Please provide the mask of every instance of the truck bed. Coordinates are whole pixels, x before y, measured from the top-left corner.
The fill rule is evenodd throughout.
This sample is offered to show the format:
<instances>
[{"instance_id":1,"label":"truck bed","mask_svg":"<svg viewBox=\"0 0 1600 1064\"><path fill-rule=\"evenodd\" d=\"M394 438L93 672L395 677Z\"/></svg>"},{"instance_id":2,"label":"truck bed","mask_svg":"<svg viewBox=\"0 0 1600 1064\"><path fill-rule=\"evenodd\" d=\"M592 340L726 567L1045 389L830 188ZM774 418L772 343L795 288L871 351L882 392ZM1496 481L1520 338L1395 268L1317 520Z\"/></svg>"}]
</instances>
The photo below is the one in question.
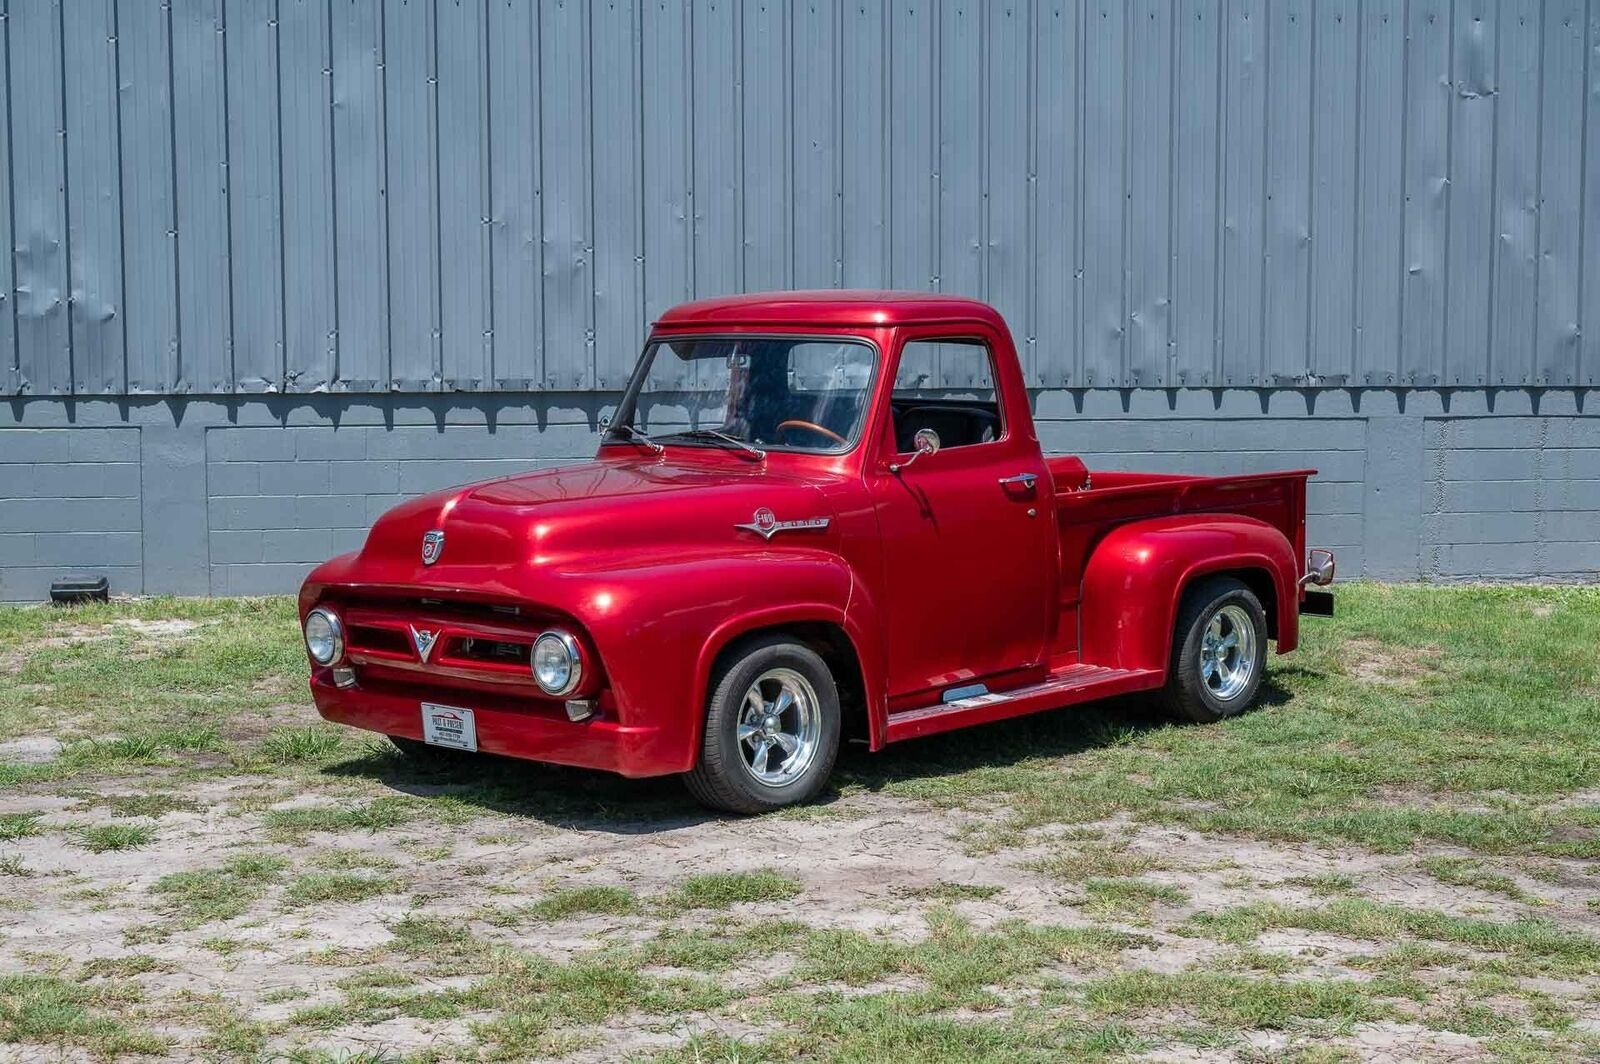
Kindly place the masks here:
<instances>
[{"instance_id":1,"label":"truck bed","mask_svg":"<svg viewBox=\"0 0 1600 1064\"><path fill-rule=\"evenodd\" d=\"M1183 513L1229 513L1256 518L1281 530L1293 546L1297 557L1305 557L1305 483L1317 471L1308 469L1217 477L1116 471L1088 471L1076 456L1047 458L1054 485L1060 543L1062 634L1074 633L1083 569L1092 549L1109 530L1136 520Z\"/></svg>"}]
</instances>

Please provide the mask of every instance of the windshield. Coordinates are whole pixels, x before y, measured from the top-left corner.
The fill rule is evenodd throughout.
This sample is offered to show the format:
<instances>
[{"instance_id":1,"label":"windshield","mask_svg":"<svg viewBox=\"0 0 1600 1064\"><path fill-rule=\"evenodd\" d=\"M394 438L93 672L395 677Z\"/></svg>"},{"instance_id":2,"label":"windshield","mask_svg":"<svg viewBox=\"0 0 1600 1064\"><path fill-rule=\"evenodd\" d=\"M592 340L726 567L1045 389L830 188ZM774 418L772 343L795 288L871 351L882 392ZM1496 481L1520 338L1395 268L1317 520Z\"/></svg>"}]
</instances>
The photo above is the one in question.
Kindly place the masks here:
<instances>
[{"instance_id":1,"label":"windshield","mask_svg":"<svg viewBox=\"0 0 1600 1064\"><path fill-rule=\"evenodd\" d=\"M744 336L740 337L698 337L656 341L647 345L612 427L612 442L622 443L631 430L665 442L837 454L851 449L865 415L876 356L873 347L856 340Z\"/></svg>"}]
</instances>

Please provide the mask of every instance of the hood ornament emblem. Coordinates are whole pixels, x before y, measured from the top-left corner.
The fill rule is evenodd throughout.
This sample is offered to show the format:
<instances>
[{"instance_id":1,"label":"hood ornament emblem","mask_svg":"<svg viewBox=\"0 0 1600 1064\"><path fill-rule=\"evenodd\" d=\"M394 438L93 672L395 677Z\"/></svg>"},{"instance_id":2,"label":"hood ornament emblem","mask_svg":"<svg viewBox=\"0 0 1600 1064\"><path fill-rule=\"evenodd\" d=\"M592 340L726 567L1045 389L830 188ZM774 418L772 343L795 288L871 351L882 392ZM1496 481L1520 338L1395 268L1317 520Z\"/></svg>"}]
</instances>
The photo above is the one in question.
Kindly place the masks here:
<instances>
[{"instance_id":1,"label":"hood ornament emblem","mask_svg":"<svg viewBox=\"0 0 1600 1064\"><path fill-rule=\"evenodd\" d=\"M798 519L779 521L770 508L762 507L755 511L751 522L734 524L736 529L754 532L769 541L776 533L788 531L820 531L829 528L831 518L823 517Z\"/></svg>"},{"instance_id":2,"label":"hood ornament emblem","mask_svg":"<svg viewBox=\"0 0 1600 1064\"><path fill-rule=\"evenodd\" d=\"M442 553L445 539L445 531L438 529L427 531L422 539L421 555L424 565L433 565L439 558Z\"/></svg>"},{"instance_id":3,"label":"hood ornament emblem","mask_svg":"<svg viewBox=\"0 0 1600 1064\"><path fill-rule=\"evenodd\" d=\"M416 649L420 659L423 663L427 662L440 634L438 631L430 631L412 626L408 626Z\"/></svg>"}]
</instances>

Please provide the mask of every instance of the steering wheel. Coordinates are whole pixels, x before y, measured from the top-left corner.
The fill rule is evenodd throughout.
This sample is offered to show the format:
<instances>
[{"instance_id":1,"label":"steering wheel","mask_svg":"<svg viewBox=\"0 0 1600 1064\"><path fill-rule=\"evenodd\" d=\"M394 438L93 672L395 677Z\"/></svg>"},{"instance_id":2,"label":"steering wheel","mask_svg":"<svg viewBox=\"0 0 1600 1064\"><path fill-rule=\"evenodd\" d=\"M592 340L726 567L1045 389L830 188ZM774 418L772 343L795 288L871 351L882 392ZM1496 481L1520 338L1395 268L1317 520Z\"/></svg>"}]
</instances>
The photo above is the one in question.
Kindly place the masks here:
<instances>
[{"instance_id":1,"label":"steering wheel","mask_svg":"<svg viewBox=\"0 0 1600 1064\"><path fill-rule=\"evenodd\" d=\"M848 443L846 439L828 428L810 421L798 419L791 419L782 422L776 426L776 431L781 433L790 428L806 430L821 436L834 443L842 446Z\"/></svg>"}]
</instances>

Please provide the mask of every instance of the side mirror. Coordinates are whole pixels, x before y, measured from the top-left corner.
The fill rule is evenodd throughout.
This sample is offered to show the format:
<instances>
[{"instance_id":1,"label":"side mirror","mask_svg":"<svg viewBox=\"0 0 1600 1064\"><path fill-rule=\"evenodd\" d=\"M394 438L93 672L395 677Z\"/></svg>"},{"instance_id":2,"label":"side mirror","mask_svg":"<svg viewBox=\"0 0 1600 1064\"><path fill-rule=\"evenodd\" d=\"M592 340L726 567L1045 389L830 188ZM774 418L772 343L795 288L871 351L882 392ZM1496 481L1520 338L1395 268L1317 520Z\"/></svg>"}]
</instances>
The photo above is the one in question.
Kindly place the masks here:
<instances>
[{"instance_id":1,"label":"side mirror","mask_svg":"<svg viewBox=\"0 0 1600 1064\"><path fill-rule=\"evenodd\" d=\"M937 453L941 446L941 442L937 432L930 428L923 428L916 431L913 437L914 449L912 456L903 463L891 463L889 467L890 472L897 475L907 468L918 458L924 455L931 455Z\"/></svg>"}]
</instances>

